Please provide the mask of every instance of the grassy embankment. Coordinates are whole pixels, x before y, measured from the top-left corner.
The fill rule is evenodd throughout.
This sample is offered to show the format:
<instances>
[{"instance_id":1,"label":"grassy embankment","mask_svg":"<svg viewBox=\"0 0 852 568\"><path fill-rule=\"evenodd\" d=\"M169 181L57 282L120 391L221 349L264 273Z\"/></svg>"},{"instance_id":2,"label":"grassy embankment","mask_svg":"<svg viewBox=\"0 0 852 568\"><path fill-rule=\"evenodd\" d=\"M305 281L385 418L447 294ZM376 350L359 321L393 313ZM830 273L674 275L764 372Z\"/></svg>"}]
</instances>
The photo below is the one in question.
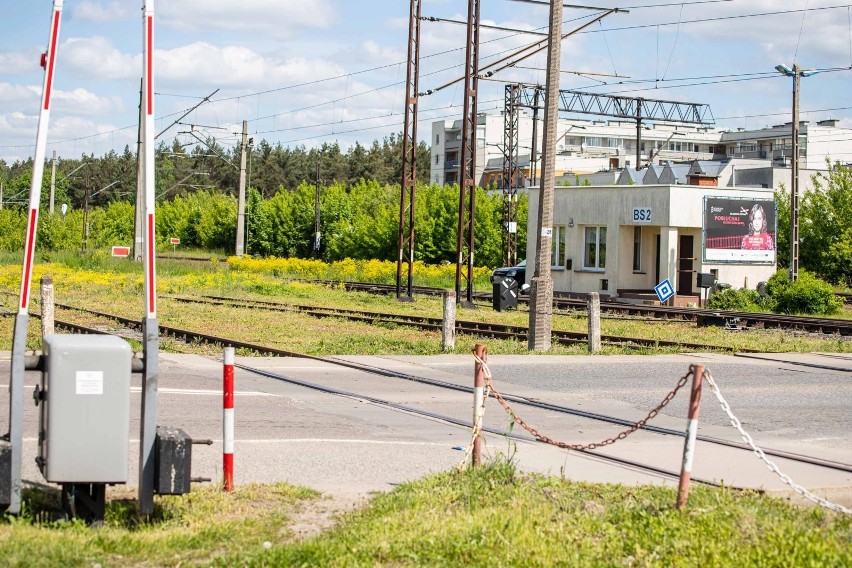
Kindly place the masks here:
<instances>
[{"instance_id":1,"label":"grassy embankment","mask_svg":"<svg viewBox=\"0 0 852 568\"><path fill-rule=\"evenodd\" d=\"M852 519L821 510L797 508L777 499L725 489L694 487L686 511L674 510L675 489L659 487L635 487L581 483L520 473L509 463L496 462L472 471L437 474L402 486L340 516L332 528L306 538L304 531L315 518L320 524L324 502L317 494L283 485L241 487L229 496L209 486L182 497L157 498L157 513L152 520L140 519L127 501L110 501L105 526L93 530L78 522L53 520L57 495L39 490L28 493L28 511L22 518L0 521L0 556L3 566L379 566L384 565L463 566L849 566L852 562Z\"/></svg>"}]
</instances>

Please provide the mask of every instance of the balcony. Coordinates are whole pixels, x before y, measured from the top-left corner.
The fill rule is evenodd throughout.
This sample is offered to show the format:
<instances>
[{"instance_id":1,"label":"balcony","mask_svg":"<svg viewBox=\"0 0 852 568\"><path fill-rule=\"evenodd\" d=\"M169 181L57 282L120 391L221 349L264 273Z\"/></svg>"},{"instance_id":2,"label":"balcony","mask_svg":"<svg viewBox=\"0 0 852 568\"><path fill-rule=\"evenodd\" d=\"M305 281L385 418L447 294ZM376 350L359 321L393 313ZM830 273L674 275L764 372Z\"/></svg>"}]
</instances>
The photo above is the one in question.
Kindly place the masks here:
<instances>
[{"instance_id":1,"label":"balcony","mask_svg":"<svg viewBox=\"0 0 852 568\"><path fill-rule=\"evenodd\" d=\"M444 165L444 169L445 171L458 169L459 165L459 161L460 160L457 159L453 160L445 160Z\"/></svg>"}]
</instances>

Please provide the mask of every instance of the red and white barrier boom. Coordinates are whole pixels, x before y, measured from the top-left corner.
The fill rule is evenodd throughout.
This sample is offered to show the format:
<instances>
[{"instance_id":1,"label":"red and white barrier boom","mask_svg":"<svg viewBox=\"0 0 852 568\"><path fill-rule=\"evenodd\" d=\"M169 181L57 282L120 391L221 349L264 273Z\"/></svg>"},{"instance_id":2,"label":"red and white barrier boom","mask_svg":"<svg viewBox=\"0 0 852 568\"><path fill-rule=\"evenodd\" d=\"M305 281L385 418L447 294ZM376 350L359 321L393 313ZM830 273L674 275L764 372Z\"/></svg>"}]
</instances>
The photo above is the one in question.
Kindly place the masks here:
<instances>
[{"instance_id":1,"label":"red and white barrier boom","mask_svg":"<svg viewBox=\"0 0 852 568\"><path fill-rule=\"evenodd\" d=\"M144 112L142 146L145 204L144 229L144 258L145 318L143 322L144 336L144 370L142 386L142 397L138 496L140 512L150 515L154 510L153 498L155 475L155 447L157 404L158 354L158 342L159 338L156 302L155 169L154 163L155 153L154 143L155 135L154 105L154 0L144 0L143 5L143 99Z\"/></svg>"},{"instance_id":2,"label":"red and white barrier boom","mask_svg":"<svg viewBox=\"0 0 852 568\"><path fill-rule=\"evenodd\" d=\"M46 53L42 56L42 65L45 69L42 96L37 133L30 193L28 217L18 311L16 316L13 339L10 384L9 442L11 446L11 452L9 479L9 513L18 514L21 508L21 473L23 433L23 390L26 344L29 319L28 311L40 200L45 157L53 79L56 65L56 56L63 0L54 0L47 49Z\"/></svg>"}]
</instances>

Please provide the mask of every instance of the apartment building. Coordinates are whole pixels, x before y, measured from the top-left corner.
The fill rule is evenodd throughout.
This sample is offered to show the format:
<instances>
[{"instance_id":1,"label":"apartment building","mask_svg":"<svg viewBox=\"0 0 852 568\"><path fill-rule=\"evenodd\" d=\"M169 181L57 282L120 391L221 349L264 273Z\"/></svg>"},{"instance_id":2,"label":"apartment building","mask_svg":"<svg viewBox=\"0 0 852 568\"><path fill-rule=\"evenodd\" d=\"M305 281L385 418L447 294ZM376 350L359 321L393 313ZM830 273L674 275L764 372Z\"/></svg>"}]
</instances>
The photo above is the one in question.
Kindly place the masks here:
<instances>
[{"instance_id":1,"label":"apartment building","mask_svg":"<svg viewBox=\"0 0 852 568\"><path fill-rule=\"evenodd\" d=\"M643 127L637 136L635 121L559 119L557 130L556 177L569 180L573 177L621 169L636 169L637 144L640 167L671 162L718 161L733 158L751 160L765 160L760 167L788 169L790 162L792 122L756 130L725 131L685 125L655 124ZM840 127L837 120L825 120L812 124L803 121L800 126L799 157L803 177L806 171L825 171L825 158L844 163L852 162L852 129ZM477 117L476 146L477 150L475 179L479 185L488 186L501 179L503 168L504 116L483 114ZM439 184L458 183L462 120L432 122L432 159L430 182ZM519 118L518 165L523 186L537 185L541 162L540 150L532 154L533 121L531 115L522 113ZM766 174L753 184L770 187L785 177L781 171ZM542 128L539 122L537 148L541 148Z\"/></svg>"}]
</instances>

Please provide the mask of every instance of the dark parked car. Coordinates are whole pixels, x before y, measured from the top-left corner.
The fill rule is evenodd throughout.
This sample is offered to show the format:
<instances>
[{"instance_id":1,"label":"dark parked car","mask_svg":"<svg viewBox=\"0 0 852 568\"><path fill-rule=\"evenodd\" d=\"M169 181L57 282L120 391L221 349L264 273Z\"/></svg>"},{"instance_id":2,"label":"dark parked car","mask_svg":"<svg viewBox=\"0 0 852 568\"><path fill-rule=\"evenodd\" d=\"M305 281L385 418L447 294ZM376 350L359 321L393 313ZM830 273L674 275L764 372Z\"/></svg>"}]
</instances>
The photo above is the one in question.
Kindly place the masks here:
<instances>
[{"instance_id":1,"label":"dark parked car","mask_svg":"<svg viewBox=\"0 0 852 568\"><path fill-rule=\"evenodd\" d=\"M498 278L513 278L518 284L519 288L524 285L526 272L526 258L516 266L499 268L493 271L490 279L492 284L496 282Z\"/></svg>"}]
</instances>

